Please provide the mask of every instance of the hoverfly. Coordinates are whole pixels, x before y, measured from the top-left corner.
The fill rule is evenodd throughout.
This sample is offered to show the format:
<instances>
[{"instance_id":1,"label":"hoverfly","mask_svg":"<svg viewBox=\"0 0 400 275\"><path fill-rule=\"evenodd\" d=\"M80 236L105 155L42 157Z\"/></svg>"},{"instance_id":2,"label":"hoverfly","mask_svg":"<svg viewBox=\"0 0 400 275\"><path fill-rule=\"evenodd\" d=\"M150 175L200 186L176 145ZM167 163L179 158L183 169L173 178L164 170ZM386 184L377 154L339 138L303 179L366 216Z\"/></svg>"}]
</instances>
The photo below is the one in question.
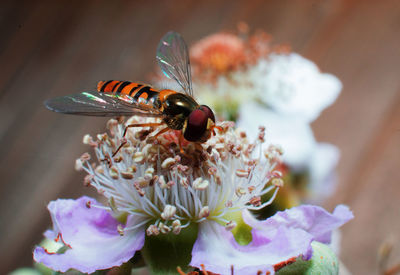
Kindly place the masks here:
<instances>
[{"instance_id":1,"label":"hoverfly","mask_svg":"<svg viewBox=\"0 0 400 275\"><path fill-rule=\"evenodd\" d=\"M91 91L53 98L45 101L46 108L59 113L93 116L111 116L134 115L162 118L160 123L148 123L127 125L125 130L124 137L129 127L154 127L165 126L155 135L157 136L170 130L181 130L180 143L182 137L191 142L206 142L212 133L214 128L221 128L215 125L215 117L213 112L207 105L199 105L193 98L190 63L187 45L180 34L170 31L162 37L157 48L156 58L161 69L167 77L176 81L184 91L183 93L168 89L157 90L148 85L127 81L99 81L96 91Z\"/></svg>"}]
</instances>

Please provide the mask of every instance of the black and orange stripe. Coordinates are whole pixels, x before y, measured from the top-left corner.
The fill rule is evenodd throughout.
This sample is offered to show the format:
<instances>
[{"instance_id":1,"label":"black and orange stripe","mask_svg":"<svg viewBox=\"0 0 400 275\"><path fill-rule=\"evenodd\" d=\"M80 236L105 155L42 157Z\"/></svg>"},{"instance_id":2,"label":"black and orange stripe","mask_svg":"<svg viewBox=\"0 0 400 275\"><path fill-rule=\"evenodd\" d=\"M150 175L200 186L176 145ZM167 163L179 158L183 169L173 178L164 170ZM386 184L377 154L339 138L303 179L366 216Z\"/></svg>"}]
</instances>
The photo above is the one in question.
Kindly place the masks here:
<instances>
[{"instance_id":1,"label":"black and orange stripe","mask_svg":"<svg viewBox=\"0 0 400 275\"><path fill-rule=\"evenodd\" d=\"M128 95L132 97L134 101L140 104L150 105L153 107L159 108L161 106L158 104L155 102L159 102L165 98L163 91L160 97L160 92L152 88L152 87L137 83L128 81L121 81L111 80L109 81L100 81L97 86L98 92L110 93L114 94L123 95Z\"/></svg>"}]
</instances>

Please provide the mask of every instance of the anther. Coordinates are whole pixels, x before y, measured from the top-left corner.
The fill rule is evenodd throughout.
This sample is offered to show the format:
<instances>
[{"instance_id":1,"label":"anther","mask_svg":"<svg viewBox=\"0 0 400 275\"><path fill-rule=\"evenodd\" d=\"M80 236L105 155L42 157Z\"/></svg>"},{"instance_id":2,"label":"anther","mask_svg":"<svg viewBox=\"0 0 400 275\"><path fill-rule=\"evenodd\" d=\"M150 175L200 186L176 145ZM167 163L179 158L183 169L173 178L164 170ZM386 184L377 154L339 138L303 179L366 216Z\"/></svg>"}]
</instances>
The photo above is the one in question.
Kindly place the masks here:
<instances>
[{"instance_id":1,"label":"anther","mask_svg":"<svg viewBox=\"0 0 400 275\"><path fill-rule=\"evenodd\" d=\"M246 190L244 188L240 187L239 187L235 190L235 194L239 197L240 197L246 194Z\"/></svg>"},{"instance_id":2,"label":"anther","mask_svg":"<svg viewBox=\"0 0 400 275\"><path fill-rule=\"evenodd\" d=\"M150 225L146 230L147 237L148 236L152 236L152 235L156 236L159 235L160 231L156 225Z\"/></svg>"},{"instance_id":3,"label":"anther","mask_svg":"<svg viewBox=\"0 0 400 275\"><path fill-rule=\"evenodd\" d=\"M83 140L83 144L88 145L93 142L93 138L88 134L86 134L85 136L84 134Z\"/></svg>"},{"instance_id":4,"label":"anther","mask_svg":"<svg viewBox=\"0 0 400 275\"><path fill-rule=\"evenodd\" d=\"M249 193L251 193L255 190L255 186L249 186L248 189Z\"/></svg>"},{"instance_id":5,"label":"anther","mask_svg":"<svg viewBox=\"0 0 400 275\"><path fill-rule=\"evenodd\" d=\"M189 186L189 180L185 177L183 177L180 182L181 185L186 188Z\"/></svg>"},{"instance_id":6,"label":"anther","mask_svg":"<svg viewBox=\"0 0 400 275\"><path fill-rule=\"evenodd\" d=\"M274 186L279 187L283 187L284 183L284 181L280 178L274 178L274 180L273 178L271 182Z\"/></svg>"},{"instance_id":7,"label":"anther","mask_svg":"<svg viewBox=\"0 0 400 275\"><path fill-rule=\"evenodd\" d=\"M230 221L225 225L225 229L228 231L231 231L232 230L237 226L236 222L232 221Z\"/></svg>"},{"instance_id":8,"label":"anther","mask_svg":"<svg viewBox=\"0 0 400 275\"><path fill-rule=\"evenodd\" d=\"M125 171L123 171L120 173L122 178L127 179L131 179L135 176L134 175L131 171L128 170L129 168Z\"/></svg>"},{"instance_id":9,"label":"anther","mask_svg":"<svg viewBox=\"0 0 400 275\"><path fill-rule=\"evenodd\" d=\"M75 167L74 167L76 171L82 171L83 169L83 163L81 159L79 158L75 160Z\"/></svg>"},{"instance_id":10,"label":"anther","mask_svg":"<svg viewBox=\"0 0 400 275\"><path fill-rule=\"evenodd\" d=\"M176 207L171 205L169 205L167 204L164 208L164 209L161 215L161 218L165 220L169 220L175 215L176 211Z\"/></svg>"},{"instance_id":11,"label":"anther","mask_svg":"<svg viewBox=\"0 0 400 275\"><path fill-rule=\"evenodd\" d=\"M134 183L134 186L137 191L139 195L143 197L145 194L145 193L140 187L138 183Z\"/></svg>"},{"instance_id":12,"label":"anther","mask_svg":"<svg viewBox=\"0 0 400 275\"><path fill-rule=\"evenodd\" d=\"M109 129L112 136L115 136L116 132L117 132L118 122L116 119L112 119L108 120L108 121L106 125L107 129Z\"/></svg>"},{"instance_id":13,"label":"anther","mask_svg":"<svg viewBox=\"0 0 400 275\"><path fill-rule=\"evenodd\" d=\"M252 197L249 201L250 204L257 207L257 206L261 206L261 197L257 196L253 196L255 197Z\"/></svg>"},{"instance_id":14,"label":"anther","mask_svg":"<svg viewBox=\"0 0 400 275\"><path fill-rule=\"evenodd\" d=\"M111 178L116 180L117 179L119 178L119 174L118 169L114 166L112 166L109 171Z\"/></svg>"},{"instance_id":15,"label":"anther","mask_svg":"<svg viewBox=\"0 0 400 275\"><path fill-rule=\"evenodd\" d=\"M199 177L194 180L192 184L194 189L199 190L205 190L209 185L209 181L207 180L203 180L203 178Z\"/></svg>"},{"instance_id":16,"label":"anther","mask_svg":"<svg viewBox=\"0 0 400 275\"><path fill-rule=\"evenodd\" d=\"M143 177L139 177L135 182L139 188L145 188L149 186L149 180Z\"/></svg>"},{"instance_id":17,"label":"anther","mask_svg":"<svg viewBox=\"0 0 400 275\"><path fill-rule=\"evenodd\" d=\"M150 181L153 178L154 168L150 167L148 168L147 168L144 174L144 178L146 181Z\"/></svg>"},{"instance_id":18,"label":"anther","mask_svg":"<svg viewBox=\"0 0 400 275\"><path fill-rule=\"evenodd\" d=\"M217 169L216 167L210 167L208 170L208 174L211 175L216 175Z\"/></svg>"},{"instance_id":19,"label":"anther","mask_svg":"<svg viewBox=\"0 0 400 275\"><path fill-rule=\"evenodd\" d=\"M118 156L113 157L114 162L118 163L122 161L123 159L124 158L120 155Z\"/></svg>"},{"instance_id":20,"label":"anther","mask_svg":"<svg viewBox=\"0 0 400 275\"><path fill-rule=\"evenodd\" d=\"M199 217L200 219L203 218L208 217L210 213L209 208L208 206L204 206L200 211L199 213Z\"/></svg>"},{"instance_id":21,"label":"anther","mask_svg":"<svg viewBox=\"0 0 400 275\"><path fill-rule=\"evenodd\" d=\"M282 176L282 172L278 170L275 170L271 172L272 176L277 178L281 178Z\"/></svg>"},{"instance_id":22,"label":"anther","mask_svg":"<svg viewBox=\"0 0 400 275\"><path fill-rule=\"evenodd\" d=\"M95 172L99 174L104 174L104 168L100 165L99 165L95 168Z\"/></svg>"},{"instance_id":23,"label":"anther","mask_svg":"<svg viewBox=\"0 0 400 275\"><path fill-rule=\"evenodd\" d=\"M178 164L177 166L178 170L180 170L182 172L187 172L189 169L189 167L185 165Z\"/></svg>"},{"instance_id":24,"label":"anther","mask_svg":"<svg viewBox=\"0 0 400 275\"><path fill-rule=\"evenodd\" d=\"M181 224L180 220L174 220L172 223L172 232L177 235L180 233L181 229Z\"/></svg>"},{"instance_id":25,"label":"anther","mask_svg":"<svg viewBox=\"0 0 400 275\"><path fill-rule=\"evenodd\" d=\"M133 156L133 161L137 163L143 164L144 160L144 154L141 152L135 152Z\"/></svg>"},{"instance_id":26,"label":"anther","mask_svg":"<svg viewBox=\"0 0 400 275\"><path fill-rule=\"evenodd\" d=\"M90 175L86 175L84 178L84 186L88 187L91 186L91 183L94 178L94 176L89 174Z\"/></svg>"},{"instance_id":27,"label":"anther","mask_svg":"<svg viewBox=\"0 0 400 275\"><path fill-rule=\"evenodd\" d=\"M249 174L249 172L245 170L239 169L237 169L235 174L237 175L235 176L246 178L248 178Z\"/></svg>"},{"instance_id":28,"label":"anther","mask_svg":"<svg viewBox=\"0 0 400 275\"><path fill-rule=\"evenodd\" d=\"M163 175L162 175L158 178L158 182L160 186L160 188L164 189L169 187L168 186Z\"/></svg>"},{"instance_id":29,"label":"anther","mask_svg":"<svg viewBox=\"0 0 400 275\"><path fill-rule=\"evenodd\" d=\"M124 230L121 224L118 224L117 229L118 232L120 236L123 236L124 234Z\"/></svg>"},{"instance_id":30,"label":"anther","mask_svg":"<svg viewBox=\"0 0 400 275\"><path fill-rule=\"evenodd\" d=\"M171 230L172 229L163 223L161 221L158 226L160 231L162 232L160 233L166 234L170 232Z\"/></svg>"},{"instance_id":31,"label":"anther","mask_svg":"<svg viewBox=\"0 0 400 275\"><path fill-rule=\"evenodd\" d=\"M84 153L80 156L81 161L84 162L89 161L91 158L89 153L86 152Z\"/></svg>"}]
</instances>

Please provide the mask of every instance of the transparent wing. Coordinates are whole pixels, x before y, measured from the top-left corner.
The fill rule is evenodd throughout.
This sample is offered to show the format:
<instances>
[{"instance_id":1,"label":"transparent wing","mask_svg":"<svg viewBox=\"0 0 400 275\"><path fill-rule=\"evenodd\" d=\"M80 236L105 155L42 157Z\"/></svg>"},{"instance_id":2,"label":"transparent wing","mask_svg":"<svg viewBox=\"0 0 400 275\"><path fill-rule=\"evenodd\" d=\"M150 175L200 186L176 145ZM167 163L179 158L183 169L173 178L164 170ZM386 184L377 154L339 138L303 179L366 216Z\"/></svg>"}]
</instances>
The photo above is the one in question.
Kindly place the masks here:
<instances>
[{"instance_id":1,"label":"transparent wing","mask_svg":"<svg viewBox=\"0 0 400 275\"><path fill-rule=\"evenodd\" d=\"M160 67L163 72L168 78L173 79L178 83L189 96L193 97L192 83L191 80L191 72L189 56L187 45L180 34L172 31L170 31L162 37L158 46L156 56L158 63Z\"/></svg>"},{"instance_id":2,"label":"transparent wing","mask_svg":"<svg viewBox=\"0 0 400 275\"><path fill-rule=\"evenodd\" d=\"M45 106L52 111L68 114L72 114L92 116L110 116L133 115L137 115L151 117L161 117L162 113L158 110L144 105L138 105L133 99L133 98L127 95L117 95L104 93L100 93L95 91L90 91L81 93L58 97L50 99L44 102Z\"/></svg>"}]
</instances>

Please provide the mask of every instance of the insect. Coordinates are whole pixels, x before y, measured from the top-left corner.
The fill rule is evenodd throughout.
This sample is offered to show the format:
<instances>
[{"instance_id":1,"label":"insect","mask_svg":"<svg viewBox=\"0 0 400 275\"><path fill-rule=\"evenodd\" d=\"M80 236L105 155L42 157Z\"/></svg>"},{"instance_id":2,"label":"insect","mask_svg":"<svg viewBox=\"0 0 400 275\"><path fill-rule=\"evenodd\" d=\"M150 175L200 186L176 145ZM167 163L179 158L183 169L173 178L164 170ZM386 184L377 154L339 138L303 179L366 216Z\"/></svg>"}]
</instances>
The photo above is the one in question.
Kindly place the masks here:
<instances>
[{"instance_id":1,"label":"insect","mask_svg":"<svg viewBox=\"0 0 400 275\"><path fill-rule=\"evenodd\" d=\"M93 116L111 116L134 115L162 118L160 122L127 125L123 137L129 127L155 127L166 126L158 132L156 136L171 130L181 130L180 144L182 137L191 142L204 142L209 139L215 128L222 129L215 125L215 117L213 112L207 105L199 105L193 98L193 92L191 78L190 62L187 45L180 34L172 31L165 34L160 41L157 49L156 58L161 69L167 77L176 81L184 91L183 93L168 89L157 90L148 85L127 81L99 81L96 91L91 91L53 98L45 101L46 108L59 113Z\"/></svg>"}]
</instances>

